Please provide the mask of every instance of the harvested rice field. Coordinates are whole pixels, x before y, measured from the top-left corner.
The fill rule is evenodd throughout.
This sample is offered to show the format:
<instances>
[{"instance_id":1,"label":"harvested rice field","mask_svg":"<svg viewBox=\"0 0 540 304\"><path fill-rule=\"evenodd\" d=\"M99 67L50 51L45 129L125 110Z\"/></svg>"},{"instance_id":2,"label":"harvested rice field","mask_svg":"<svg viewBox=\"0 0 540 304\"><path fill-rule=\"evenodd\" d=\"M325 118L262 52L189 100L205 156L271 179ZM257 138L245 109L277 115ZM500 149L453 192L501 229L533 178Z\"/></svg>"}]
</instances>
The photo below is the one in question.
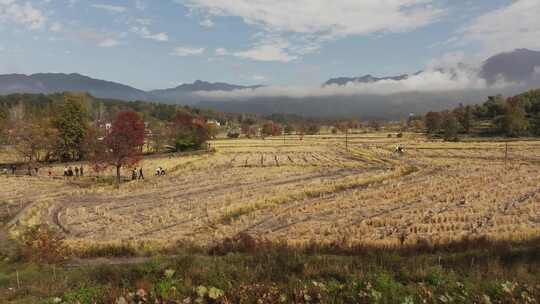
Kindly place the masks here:
<instances>
[{"instance_id":1,"label":"harvested rice field","mask_svg":"<svg viewBox=\"0 0 540 304\"><path fill-rule=\"evenodd\" d=\"M404 138L389 137L382 133L349 135L346 149L344 136L334 135L306 136L301 140L295 136L261 139L216 140L211 143L216 152L177 156L170 155L147 158L140 164L145 170L147 177L144 181L126 181L118 191L109 185L94 182L92 171L80 179L49 178L44 171L39 177L23 177L1 176L0 217L11 219L7 226L15 234L25 227L41 223L53 225L62 230L71 245L148 241L166 245L179 240L205 246L242 233L258 238L292 244L333 243L397 246L421 242L442 243L474 237L487 237L495 239L521 239L540 235L540 141L517 141L509 143L507 154L505 142L472 141L453 143L427 140L420 135L406 134ZM166 176L153 176L153 172L159 165L167 170ZM56 176L61 174L63 165L50 168ZM400 154L393 152L398 144L404 145L405 152ZM130 173L127 169L124 173L127 178Z\"/></svg>"}]
</instances>

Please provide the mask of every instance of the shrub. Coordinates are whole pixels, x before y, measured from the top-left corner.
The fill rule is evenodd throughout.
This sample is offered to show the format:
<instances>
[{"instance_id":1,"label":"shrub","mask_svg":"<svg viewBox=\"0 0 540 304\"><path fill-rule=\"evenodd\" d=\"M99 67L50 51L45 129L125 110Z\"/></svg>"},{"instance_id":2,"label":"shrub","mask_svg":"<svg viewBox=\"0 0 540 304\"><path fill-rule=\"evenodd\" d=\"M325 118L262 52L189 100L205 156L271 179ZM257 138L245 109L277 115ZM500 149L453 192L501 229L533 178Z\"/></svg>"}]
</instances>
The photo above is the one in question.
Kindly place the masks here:
<instances>
[{"instance_id":1,"label":"shrub","mask_svg":"<svg viewBox=\"0 0 540 304\"><path fill-rule=\"evenodd\" d=\"M60 232L52 229L46 225L39 225L27 229L21 236L22 253L24 258L29 261L40 263L52 264L64 261L66 257L66 248L63 242L64 238Z\"/></svg>"},{"instance_id":2,"label":"shrub","mask_svg":"<svg viewBox=\"0 0 540 304\"><path fill-rule=\"evenodd\" d=\"M240 134L241 133L237 131L239 130L229 130L228 134L227 132L227 136L228 138L232 138L234 139L239 138Z\"/></svg>"}]
</instances>

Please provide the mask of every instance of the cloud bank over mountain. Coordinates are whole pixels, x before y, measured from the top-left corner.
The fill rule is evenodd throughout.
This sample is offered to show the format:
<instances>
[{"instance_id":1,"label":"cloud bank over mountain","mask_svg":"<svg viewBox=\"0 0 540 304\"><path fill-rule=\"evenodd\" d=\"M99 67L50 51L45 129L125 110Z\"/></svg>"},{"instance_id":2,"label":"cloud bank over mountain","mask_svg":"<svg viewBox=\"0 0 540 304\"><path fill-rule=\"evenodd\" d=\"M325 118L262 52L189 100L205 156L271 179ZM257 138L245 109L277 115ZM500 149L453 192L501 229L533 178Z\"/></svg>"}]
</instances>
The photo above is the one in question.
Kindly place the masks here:
<instances>
[{"instance_id":1,"label":"cloud bank over mountain","mask_svg":"<svg viewBox=\"0 0 540 304\"><path fill-rule=\"evenodd\" d=\"M464 59L459 54L452 54L447 57L431 63L423 71L410 75L402 75L378 80L371 80L375 77L368 77L358 78L362 81L351 81L341 85L335 84L320 86L271 86L230 91L204 91L194 93L202 98L215 101L224 100L244 100L256 98L283 97L298 98L368 95L377 95L386 96L404 93L445 93L459 91L503 90L514 87L522 87L532 84L535 77L533 70L527 78L518 79L506 78L502 75L492 75L488 77L482 74L484 66L480 65L465 64L457 59Z\"/></svg>"}]
</instances>

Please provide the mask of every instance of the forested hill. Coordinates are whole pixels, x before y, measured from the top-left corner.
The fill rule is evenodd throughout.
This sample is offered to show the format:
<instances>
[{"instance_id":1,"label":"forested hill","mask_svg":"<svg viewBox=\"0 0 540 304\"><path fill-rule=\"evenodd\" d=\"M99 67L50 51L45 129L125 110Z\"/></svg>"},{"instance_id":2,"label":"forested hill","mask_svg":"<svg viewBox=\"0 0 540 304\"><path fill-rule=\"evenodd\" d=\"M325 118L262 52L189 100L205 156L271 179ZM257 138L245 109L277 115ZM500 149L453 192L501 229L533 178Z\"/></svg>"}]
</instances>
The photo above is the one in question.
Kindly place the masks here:
<instances>
[{"instance_id":1,"label":"forested hill","mask_svg":"<svg viewBox=\"0 0 540 304\"><path fill-rule=\"evenodd\" d=\"M88 114L92 120L107 121L112 121L118 112L125 110L133 110L137 112L142 113L147 121L155 120L164 121L172 120L178 111L188 112L194 115L223 122L235 119L243 114L235 114L203 109L180 105L175 105L142 101L138 101L130 102L121 100L113 99L96 98L86 93L79 93L65 92L67 93L41 94L20 94L0 95L0 118L5 117L8 115L17 116L17 112L24 112L25 116L40 117L45 117L52 116L56 104L62 103L67 95L79 99L85 106ZM24 117L14 117L22 119Z\"/></svg>"},{"instance_id":2,"label":"forested hill","mask_svg":"<svg viewBox=\"0 0 540 304\"><path fill-rule=\"evenodd\" d=\"M500 95L488 97L484 103L478 105L466 106L462 105L452 110L437 112L428 112L424 118L425 126L428 133L445 133L445 138L449 139L453 137L458 133L474 133L486 135L504 135L513 137L524 136L540 136L540 89L536 89L512 97L506 98Z\"/></svg>"}]
</instances>

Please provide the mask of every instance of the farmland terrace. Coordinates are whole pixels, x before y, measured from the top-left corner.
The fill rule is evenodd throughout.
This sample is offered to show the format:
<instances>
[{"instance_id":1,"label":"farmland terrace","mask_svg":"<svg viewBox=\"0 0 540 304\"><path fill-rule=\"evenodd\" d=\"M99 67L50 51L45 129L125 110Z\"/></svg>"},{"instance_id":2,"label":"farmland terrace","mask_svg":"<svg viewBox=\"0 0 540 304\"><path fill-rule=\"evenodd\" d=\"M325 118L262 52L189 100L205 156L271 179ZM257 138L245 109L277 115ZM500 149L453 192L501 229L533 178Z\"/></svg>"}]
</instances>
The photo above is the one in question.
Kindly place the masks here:
<instances>
[{"instance_id":1,"label":"farmland terrace","mask_svg":"<svg viewBox=\"0 0 540 304\"><path fill-rule=\"evenodd\" d=\"M1 177L0 216L11 219L7 226L14 235L27 226L45 223L61 228L72 246L147 241L165 246L179 240L205 246L242 233L259 238L296 245L319 243L343 242L349 244L396 246L421 242L442 243L473 237L487 237L495 239L523 239L540 234L540 141L511 141L507 155L504 142L473 142L449 143L427 140L420 135L406 134L405 138L390 138L381 133L350 135L347 150L342 135L307 136L302 140L294 136L265 139L216 140L212 142L215 153L177 157L163 156L142 161L148 179L126 183L118 191L107 185L93 184L80 180L53 179L45 177ZM150 176L157 165L167 168L167 176ZM393 152L398 143L406 147L403 156ZM63 166L51 168L59 175Z\"/></svg>"}]
</instances>

